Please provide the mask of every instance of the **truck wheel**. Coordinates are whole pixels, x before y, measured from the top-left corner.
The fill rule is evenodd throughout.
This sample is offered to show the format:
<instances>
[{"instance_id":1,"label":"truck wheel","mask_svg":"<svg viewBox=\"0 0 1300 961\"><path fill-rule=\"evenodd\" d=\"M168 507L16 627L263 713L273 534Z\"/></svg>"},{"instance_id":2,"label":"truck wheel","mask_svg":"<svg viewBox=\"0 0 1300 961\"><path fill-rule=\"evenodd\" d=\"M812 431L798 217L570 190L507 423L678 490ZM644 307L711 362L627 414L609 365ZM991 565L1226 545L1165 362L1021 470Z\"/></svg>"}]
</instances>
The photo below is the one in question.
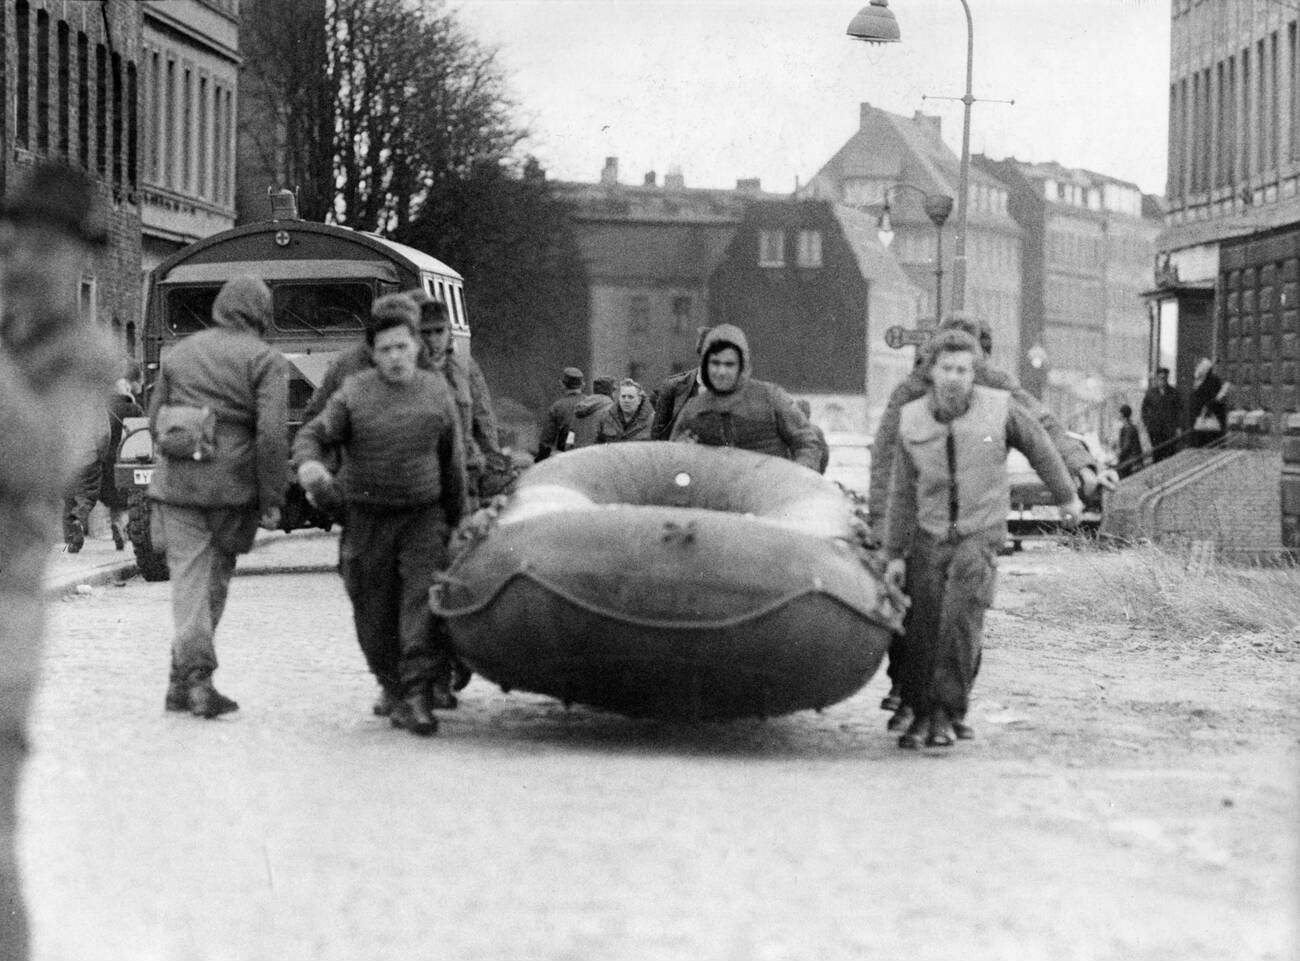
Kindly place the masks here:
<instances>
[{"instance_id":1,"label":"truck wheel","mask_svg":"<svg viewBox=\"0 0 1300 961\"><path fill-rule=\"evenodd\" d=\"M138 570L146 581L155 582L168 580L170 576L165 553L154 548L151 540L150 523L151 504L142 490L132 490L128 496L129 517L128 532L134 552Z\"/></svg>"}]
</instances>

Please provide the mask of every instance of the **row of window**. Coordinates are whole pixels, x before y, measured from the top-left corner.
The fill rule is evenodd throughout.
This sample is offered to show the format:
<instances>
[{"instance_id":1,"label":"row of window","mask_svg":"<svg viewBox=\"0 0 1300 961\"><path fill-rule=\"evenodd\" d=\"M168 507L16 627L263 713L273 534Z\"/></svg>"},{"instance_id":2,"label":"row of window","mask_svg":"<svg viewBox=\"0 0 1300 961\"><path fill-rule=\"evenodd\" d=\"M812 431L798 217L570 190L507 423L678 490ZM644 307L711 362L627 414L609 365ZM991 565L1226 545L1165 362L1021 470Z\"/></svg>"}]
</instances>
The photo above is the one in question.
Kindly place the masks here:
<instances>
[{"instance_id":1,"label":"row of window","mask_svg":"<svg viewBox=\"0 0 1300 961\"><path fill-rule=\"evenodd\" d=\"M1253 175L1276 169L1284 162L1300 159L1300 139L1294 135L1300 127L1300 50L1296 20L1281 30L1276 30L1215 63L1170 84L1169 165L1168 195L1173 198L1245 182ZM1288 93L1289 108L1284 107L1283 90Z\"/></svg>"},{"instance_id":2,"label":"row of window","mask_svg":"<svg viewBox=\"0 0 1300 961\"><path fill-rule=\"evenodd\" d=\"M215 75L182 58L176 50L156 48L146 45L144 57L145 91L145 180L216 204L233 205L236 130L235 119L235 78L233 67L228 76Z\"/></svg>"},{"instance_id":3,"label":"row of window","mask_svg":"<svg viewBox=\"0 0 1300 961\"><path fill-rule=\"evenodd\" d=\"M14 136L18 147L75 163L111 181L114 187L135 189L138 183L137 70L135 62L123 62L121 55L98 42L92 45L86 33L78 30L74 38L68 23L61 19L52 26L49 11L42 9L32 12L29 0L17 0L15 11L15 47L16 110Z\"/></svg>"},{"instance_id":4,"label":"row of window","mask_svg":"<svg viewBox=\"0 0 1300 961\"><path fill-rule=\"evenodd\" d=\"M759 230L758 266L774 268L787 266L787 236L784 230L765 230ZM802 230L795 231L795 266L803 268L819 268L823 265L822 252L822 238L820 230Z\"/></svg>"}]
</instances>

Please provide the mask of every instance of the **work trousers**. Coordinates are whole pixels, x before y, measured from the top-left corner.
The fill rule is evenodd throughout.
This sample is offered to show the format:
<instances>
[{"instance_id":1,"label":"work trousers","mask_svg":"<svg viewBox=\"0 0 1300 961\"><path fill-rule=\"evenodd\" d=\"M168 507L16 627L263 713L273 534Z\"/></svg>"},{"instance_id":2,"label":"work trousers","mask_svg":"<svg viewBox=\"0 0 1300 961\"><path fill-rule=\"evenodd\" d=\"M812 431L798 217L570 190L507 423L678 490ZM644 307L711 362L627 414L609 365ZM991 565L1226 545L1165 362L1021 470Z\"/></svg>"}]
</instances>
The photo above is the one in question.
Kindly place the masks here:
<instances>
[{"instance_id":1,"label":"work trousers","mask_svg":"<svg viewBox=\"0 0 1300 961\"><path fill-rule=\"evenodd\" d=\"M209 677L218 665L213 637L223 613L238 554L250 550L259 517L253 508L208 508L155 504L154 508L165 549L171 578L173 619L175 632L172 649L172 666L178 677L187 678L195 671Z\"/></svg>"},{"instance_id":2,"label":"work trousers","mask_svg":"<svg viewBox=\"0 0 1300 961\"><path fill-rule=\"evenodd\" d=\"M65 540L71 539L74 531L74 522L81 522L83 536L87 528L87 518L100 498L101 480L101 464L97 460L78 469L72 481L64 492L63 531Z\"/></svg>"},{"instance_id":3,"label":"work trousers","mask_svg":"<svg viewBox=\"0 0 1300 961\"><path fill-rule=\"evenodd\" d=\"M431 681L446 654L444 636L429 606L428 593L436 575L447 566L449 530L443 508L437 504L407 508L368 507L349 504L340 546L340 569L353 609L358 643L372 673L383 687L399 696Z\"/></svg>"},{"instance_id":4,"label":"work trousers","mask_svg":"<svg viewBox=\"0 0 1300 961\"><path fill-rule=\"evenodd\" d=\"M1001 531L977 533L968 536L940 540L920 530L915 534L907 565L907 590L913 602L906 619L899 670L903 701L922 717L941 707L954 719L965 718L969 696L980 664L984 613L992 603L996 576L996 554L1005 538Z\"/></svg>"}]
</instances>

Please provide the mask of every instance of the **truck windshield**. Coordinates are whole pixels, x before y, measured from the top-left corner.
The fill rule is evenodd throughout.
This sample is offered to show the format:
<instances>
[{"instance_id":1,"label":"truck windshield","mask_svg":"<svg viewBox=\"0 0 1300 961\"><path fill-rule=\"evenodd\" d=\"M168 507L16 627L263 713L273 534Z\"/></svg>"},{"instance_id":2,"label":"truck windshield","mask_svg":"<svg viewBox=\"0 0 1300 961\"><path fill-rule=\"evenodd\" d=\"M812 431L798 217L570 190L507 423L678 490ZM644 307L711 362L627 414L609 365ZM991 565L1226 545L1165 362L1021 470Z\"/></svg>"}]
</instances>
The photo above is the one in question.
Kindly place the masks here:
<instances>
[{"instance_id":1,"label":"truck windshield","mask_svg":"<svg viewBox=\"0 0 1300 961\"><path fill-rule=\"evenodd\" d=\"M188 287L169 290L166 295L166 312L167 328L173 335L181 336L199 331L211 326L212 305L220 288L220 285L204 287Z\"/></svg>"},{"instance_id":2,"label":"truck windshield","mask_svg":"<svg viewBox=\"0 0 1300 961\"><path fill-rule=\"evenodd\" d=\"M363 330L370 311L373 295L371 287L364 283L325 283L321 284L278 284L273 287L274 307L274 322L277 329L286 332L335 332Z\"/></svg>"}]
</instances>

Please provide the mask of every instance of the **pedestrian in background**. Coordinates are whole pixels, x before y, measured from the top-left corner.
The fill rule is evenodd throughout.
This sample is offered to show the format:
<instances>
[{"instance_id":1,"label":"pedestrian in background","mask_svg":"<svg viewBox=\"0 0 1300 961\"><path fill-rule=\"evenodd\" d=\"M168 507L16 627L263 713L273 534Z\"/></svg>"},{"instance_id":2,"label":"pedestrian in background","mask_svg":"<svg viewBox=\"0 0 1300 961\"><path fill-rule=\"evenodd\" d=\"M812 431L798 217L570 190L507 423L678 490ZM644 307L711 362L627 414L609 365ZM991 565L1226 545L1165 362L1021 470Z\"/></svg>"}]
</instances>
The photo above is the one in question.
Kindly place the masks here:
<instances>
[{"instance_id":1,"label":"pedestrian in background","mask_svg":"<svg viewBox=\"0 0 1300 961\"><path fill-rule=\"evenodd\" d=\"M29 957L28 925L16 855L16 806L26 748L26 718L38 676L45 617L44 580L50 547L58 541L61 492L76 466L73 456L102 427L104 399L112 382L112 344L78 312L78 282L108 243L104 209L94 200L94 185L83 173L57 164L39 163L0 203L0 668L0 959L24 961Z\"/></svg>"},{"instance_id":2,"label":"pedestrian in background","mask_svg":"<svg viewBox=\"0 0 1300 961\"><path fill-rule=\"evenodd\" d=\"M329 400L321 414L301 428L294 441L294 459L300 484L312 499L337 483L322 459L335 448L343 454L338 479L347 508L340 551L342 576L352 607L359 646L382 691L373 713L388 716L392 725L425 736L438 730L431 708L431 689L446 652L438 650L439 641L427 594L436 576L448 563L447 540L466 509L466 480L459 410L444 377L419 367L418 308L408 296L394 293L376 300L366 333L375 367L348 378Z\"/></svg>"},{"instance_id":3,"label":"pedestrian in background","mask_svg":"<svg viewBox=\"0 0 1300 961\"><path fill-rule=\"evenodd\" d=\"M561 397L551 404L542 420L535 460L541 461L555 452L561 452L569 448L571 441L570 434L573 411L585 398L584 390L585 376L580 369L573 367L563 369L561 381L564 391Z\"/></svg>"},{"instance_id":4,"label":"pedestrian in background","mask_svg":"<svg viewBox=\"0 0 1300 961\"><path fill-rule=\"evenodd\" d=\"M1145 393L1141 407L1141 416L1150 441L1152 462L1156 463L1172 455L1178 449L1175 440L1179 432L1182 413L1182 404L1177 392L1169 382L1170 370L1165 367L1158 367L1155 373L1155 381Z\"/></svg>"},{"instance_id":5,"label":"pedestrian in background","mask_svg":"<svg viewBox=\"0 0 1300 961\"><path fill-rule=\"evenodd\" d=\"M650 435L654 414L654 410L640 385L634 379L626 378L619 382L616 404L603 414L597 429L596 442L601 444L634 441L647 441L651 439Z\"/></svg>"},{"instance_id":6,"label":"pedestrian in background","mask_svg":"<svg viewBox=\"0 0 1300 961\"><path fill-rule=\"evenodd\" d=\"M655 413L651 431L651 440L669 440L678 415L685 403L700 391L699 362L710 327L701 326L697 328L697 338L695 347L696 365L684 371L670 376L661 382L651 394L650 401Z\"/></svg>"},{"instance_id":7,"label":"pedestrian in background","mask_svg":"<svg viewBox=\"0 0 1300 961\"><path fill-rule=\"evenodd\" d=\"M829 445L822 429L811 421L811 405L808 400L801 398L796 401L796 405L808 420L814 433L821 452L820 458L817 468L818 472L824 475L830 459Z\"/></svg>"},{"instance_id":8,"label":"pedestrian in background","mask_svg":"<svg viewBox=\"0 0 1300 961\"><path fill-rule=\"evenodd\" d=\"M165 356L150 399L149 421L159 455L148 494L154 505L153 542L164 547L170 572L174 634L166 709L211 719L238 709L238 703L217 691L212 679L218 663L213 637L223 614L238 555L250 551L259 525L269 531L278 527L286 486L288 361L263 340L273 313L271 291L259 278L243 274L226 281L212 305L212 326L180 340Z\"/></svg>"},{"instance_id":9,"label":"pedestrian in background","mask_svg":"<svg viewBox=\"0 0 1300 961\"><path fill-rule=\"evenodd\" d=\"M1222 380L1214 370L1214 361L1204 357L1199 360L1194 372L1194 378L1189 407L1192 416L1193 444L1198 447L1203 447L1224 436L1226 432L1227 406L1225 401L1230 385Z\"/></svg>"},{"instance_id":10,"label":"pedestrian in background","mask_svg":"<svg viewBox=\"0 0 1300 961\"><path fill-rule=\"evenodd\" d=\"M931 386L927 395L902 406L895 446L886 528L887 576L895 587L906 590L912 601L905 623L901 673L903 702L915 715L898 743L901 748L946 747L974 733L966 721L969 697L981 660L983 616L993 599L996 557L1007 536L1006 516L1010 493L1005 464L1009 446L1021 451L1051 490L1067 523L1076 523L1083 507L1065 465L1040 423L1004 391L976 385L976 367L983 353L977 341L964 331L950 329L940 332L931 344L927 364Z\"/></svg>"},{"instance_id":11,"label":"pedestrian in background","mask_svg":"<svg viewBox=\"0 0 1300 961\"><path fill-rule=\"evenodd\" d=\"M592 393L575 406L569 425L572 439L567 449L574 449L590 446L597 442L598 427L604 415L615 408L615 382L613 378L599 375L592 380Z\"/></svg>"},{"instance_id":12,"label":"pedestrian in background","mask_svg":"<svg viewBox=\"0 0 1300 961\"><path fill-rule=\"evenodd\" d=\"M813 470L817 469L821 453L809 422L786 391L777 385L752 378L750 353L745 333L735 325L723 324L713 328L705 337L698 376L703 390L685 403L675 423L671 439L708 445L735 447L789 459Z\"/></svg>"},{"instance_id":13,"label":"pedestrian in background","mask_svg":"<svg viewBox=\"0 0 1300 961\"><path fill-rule=\"evenodd\" d=\"M109 512L110 529L116 550L125 550L128 515L127 495L117 487L115 476L118 449L121 443L126 419L145 417L144 412L136 400L141 386L141 374L139 364L129 360L125 365L124 376L116 381L113 394L108 401L108 439L100 454L99 487L99 499Z\"/></svg>"},{"instance_id":14,"label":"pedestrian in background","mask_svg":"<svg viewBox=\"0 0 1300 961\"><path fill-rule=\"evenodd\" d=\"M1122 404L1119 408L1121 423L1117 444L1118 454L1117 473L1122 478L1136 472L1144 466L1144 456L1138 429L1131 419L1133 411L1130 405Z\"/></svg>"}]
</instances>

